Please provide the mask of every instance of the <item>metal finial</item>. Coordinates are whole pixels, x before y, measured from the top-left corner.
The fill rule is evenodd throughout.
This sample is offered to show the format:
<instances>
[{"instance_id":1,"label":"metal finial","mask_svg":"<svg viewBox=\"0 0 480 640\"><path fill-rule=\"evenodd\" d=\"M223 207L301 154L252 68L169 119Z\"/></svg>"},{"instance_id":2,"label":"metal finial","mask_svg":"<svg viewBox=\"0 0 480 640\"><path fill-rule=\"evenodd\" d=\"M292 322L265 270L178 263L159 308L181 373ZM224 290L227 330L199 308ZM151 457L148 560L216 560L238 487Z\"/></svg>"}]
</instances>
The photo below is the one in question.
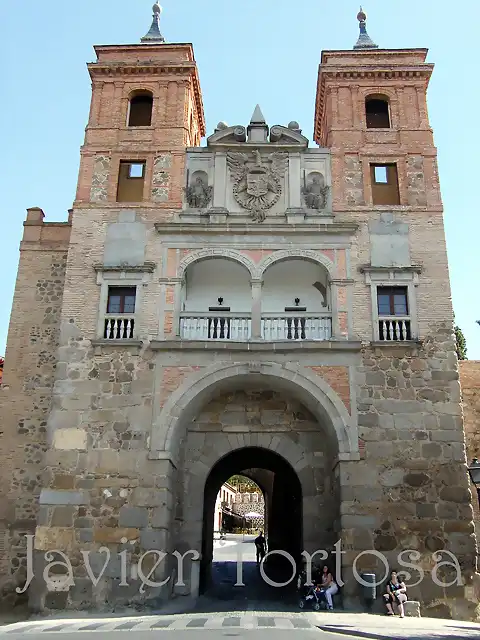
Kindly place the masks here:
<instances>
[{"instance_id":1,"label":"metal finial","mask_svg":"<svg viewBox=\"0 0 480 640\"><path fill-rule=\"evenodd\" d=\"M162 12L162 7L156 1L152 8L153 14L153 18L151 26L148 32L145 36L141 38L141 42L145 43L157 42L162 43L166 41L160 31L160 16Z\"/></svg>"},{"instance_id":2,"label":"metal finial","mask_svg":"<svg viewBox=\"0 0 480 640\"><path fill-rule=\"evenodd\" d=\"M357 15L357 19L359 22L360 34L356 44L353 48L356 49L375 49L379 47L373 42L368 34L366 28L366 24L367 16L363 9L360 5L360 10Z\"/></svg>"}]
</instances>

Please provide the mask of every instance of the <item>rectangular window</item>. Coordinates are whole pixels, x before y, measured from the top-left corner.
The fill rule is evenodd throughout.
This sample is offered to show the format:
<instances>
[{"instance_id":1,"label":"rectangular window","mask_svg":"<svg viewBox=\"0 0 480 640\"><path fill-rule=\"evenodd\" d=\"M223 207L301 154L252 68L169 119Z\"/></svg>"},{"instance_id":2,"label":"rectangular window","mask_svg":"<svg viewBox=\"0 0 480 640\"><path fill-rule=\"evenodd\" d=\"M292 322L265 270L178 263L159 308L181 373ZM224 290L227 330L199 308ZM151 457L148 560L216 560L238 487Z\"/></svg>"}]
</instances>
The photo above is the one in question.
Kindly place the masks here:
<instances>
[{"instance_id":1,"label":"rectangular window","mask_svg":"<svg viewBox=\"0 0 480 640\"><path fill-rule=\"evenodd\" d=\"M145 161L120 161L117 194L117 202L141 202L143 198L145 175L145 169L146 165Z\"/></svg>"},{"instance_id":2,"label":"rectangular window","mask_svg":"<svg viewBox=\"0 0 480 640\"><path fill-rule=\"evenodd\" d=\"M396 164L370 164L371 172L372 196L374 205L399 205L400 203L397 168Z\"/></svg>"},{"instance_id":3,"label":"rectangular window","mask_svg":"<svg viewBox=\"0 0 480 640\"><path fill-rule=\"evenodd\" d=\"M104 339L111 340L130 340L134 338L135 321L134 318L136 298L136 287L126 287L110 286L108 290L108 295L107 308L104 323Z\"/></svg>"},{"instance_id":4,"label":"rectangular window","mask_svg":"<svg viewBox=\"0 0 480 640\"><path fill-rule=\"evenodd\" d=\"M407 287L377 287L377 297L379 324L379 339L382 341L402 341L411 340L411 322L409 317L408 294Z\"/></svg>"},{"instance_id":5,"label":"rectangular window","mask_svg":"<svg viewBox=\"0 0 480 640\"><path fill-rule=\"evenodd\" d=\"M135 314L136 287L109 287L108 297L107 312L108 314L131 315Z\"/></svg>"},{"instance_id":6,"label":"rectangular window","mask_svg":"<svg viewBox=\"0 0 480 640\"><path fill-rule=\"evenodd\" d=\"M408 316L408 302L407 287L378 287L377 291L378 309L379 316Z\"/></svg>"}]
</instances>

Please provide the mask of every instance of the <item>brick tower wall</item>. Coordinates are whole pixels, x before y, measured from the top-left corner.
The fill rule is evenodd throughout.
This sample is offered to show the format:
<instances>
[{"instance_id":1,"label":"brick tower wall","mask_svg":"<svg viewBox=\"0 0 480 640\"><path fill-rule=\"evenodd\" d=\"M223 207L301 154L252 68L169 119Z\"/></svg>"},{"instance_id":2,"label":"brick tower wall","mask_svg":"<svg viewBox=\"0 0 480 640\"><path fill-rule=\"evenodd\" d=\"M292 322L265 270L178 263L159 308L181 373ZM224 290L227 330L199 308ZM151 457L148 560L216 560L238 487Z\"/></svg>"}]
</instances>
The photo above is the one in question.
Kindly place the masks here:
<instances>
[{"instance_id":1,"label":"brick tower wall","mask_svg":"<svg viewBox=\"0 0 480 640\"><path fill-rule=\"evenodd\" d=\"M476 568L476 546L467 469L458 366L453 329L453 316L443 220L443 212L433 135L429 124L426 95L433 66L425 62L427 50L375 50L323 52L318 84L315 138L318 143L331 149L333 210L337 215L360 224L351 253L351 270L355 280L350 291L354 334L370 344L362 349L362 366L356 371L359 437L364 441L365 461L343 463L341 473L343 498L342 537L350 545L344 559L347 567L364 548L380 550L396 567L398 553L406 548L418 550L426 578L408 594L422 602L426 615L475 616L475 599L462 600L463 589L449 589L435 584L430 576L432 553L444 548L458 557L466 584L471 588ZM410 314L416 325L413 340L402 343L375 342L376 306L375 286L397 286L400 280L411 281L409 293ZM392 163L396 167L398 196L396 204L385 205L375 200L372 166ZM368 128L366 118L366 99L380 95L388 101L390 121L389 128ZM384 571L368 557L359 569ZM393 238L393 228L405 238L401 251ZM368 502L357 501L363 490L368 492ZM371 293L371 304L364 303Z\"/></svg>"},{"instance_id":2,"label":"brick tower wall","mask_svg":"<svg viewBox=\"0 0 480 640\"><path fill-rule=\"evenodd\" d=\"M24 228L24 234L20 249L20 259L9 329L2 385L0 387L0 447L2 463L0 467L0 587L2 591L2 605L8 605L16 596L14 588L26 580L26 536L35 532L44 456L46 449L46 427L54 381L56 354L59 338L59 324L71 223L43 223L44 213L39 209L29 209Z\"/></svg>"}]
</instances>

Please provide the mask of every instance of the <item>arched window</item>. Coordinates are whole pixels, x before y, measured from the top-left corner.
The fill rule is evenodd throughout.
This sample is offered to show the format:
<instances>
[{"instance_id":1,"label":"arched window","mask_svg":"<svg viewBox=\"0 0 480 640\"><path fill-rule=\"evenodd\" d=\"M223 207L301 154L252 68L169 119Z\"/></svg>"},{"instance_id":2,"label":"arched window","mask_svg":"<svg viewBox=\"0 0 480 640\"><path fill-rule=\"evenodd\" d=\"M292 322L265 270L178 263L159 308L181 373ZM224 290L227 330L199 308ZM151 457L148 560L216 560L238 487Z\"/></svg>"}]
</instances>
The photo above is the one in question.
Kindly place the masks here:
<instances>
[{"instance_id":1,"label":"arched window","mask_svg":"<svg viewBox=\"0 0 480 640\"><path fill-rule=\"evenodd\" d=\"M374 96L367 96L365 103L367 128L390 128L389 99L385 96L376 95Z\"/></svg>"},{"instance_id":2,"label":"arched window","mask_svg":"<svg viewBox=\"0 0 480 640\"><path fill-rule=\"evenodd\" d=\"M153 95L147 91L140 91L133 94L130 99L128 117L128 126L132 127L145 126L151 126L153 103Z\"/></svg>"}]
</instances>

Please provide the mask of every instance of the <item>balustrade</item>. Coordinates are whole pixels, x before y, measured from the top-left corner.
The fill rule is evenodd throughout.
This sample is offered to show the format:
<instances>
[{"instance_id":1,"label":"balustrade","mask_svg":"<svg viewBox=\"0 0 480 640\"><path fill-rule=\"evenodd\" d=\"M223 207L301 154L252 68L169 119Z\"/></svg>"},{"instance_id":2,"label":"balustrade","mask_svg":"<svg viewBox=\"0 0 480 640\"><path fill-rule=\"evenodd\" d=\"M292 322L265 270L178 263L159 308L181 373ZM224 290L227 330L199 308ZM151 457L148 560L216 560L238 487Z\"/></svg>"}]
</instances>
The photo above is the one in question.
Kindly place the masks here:
<instances>
[{"instance_id":1,"label":"balustrade","mask_svg":"<svg viewBox=\"0 0 480 640\"><path fill-rule=\"evenodd\" d=\"M250 314L233 313L227 312L221 315L210 313L182 313L180 319L180 338L190 340L222 340L245 341L251 338L251 323Z\"/></svg>"},{"instance_id":2,"label":"balustrade","mask_svg":"<svg viewBox=\"0 0 480 640\"><path fill-rule=\"evenodd\" d=\"M104 339L111 340L117 340L134 339L134 329L135 323L134 316L130 315L108 315L105 317L104 332Z\"/></svg>"},{"instance_id":3,"label":"balustrade","mask_svg":"<svg viewBox=\"0 0 480 640\"><path fill-rule=\"evenodd\" d=\"M261 323L262 327L262 338L269 341L282 340L329 340L332 336L332 322L331 315L321 315L313 313L303 313L301 314L263 314Z\"/></svg>"},{"instance_id":4,"label":"balustrade","mask_svg":"<svg viewBox=\"0 0 480 640\"><path fill-rule=\"evenodd\" d=\"M381 317L379 320L379 341L404 341L411 340L411 325L409 317Z\"/></svg>"}]
</instances>

